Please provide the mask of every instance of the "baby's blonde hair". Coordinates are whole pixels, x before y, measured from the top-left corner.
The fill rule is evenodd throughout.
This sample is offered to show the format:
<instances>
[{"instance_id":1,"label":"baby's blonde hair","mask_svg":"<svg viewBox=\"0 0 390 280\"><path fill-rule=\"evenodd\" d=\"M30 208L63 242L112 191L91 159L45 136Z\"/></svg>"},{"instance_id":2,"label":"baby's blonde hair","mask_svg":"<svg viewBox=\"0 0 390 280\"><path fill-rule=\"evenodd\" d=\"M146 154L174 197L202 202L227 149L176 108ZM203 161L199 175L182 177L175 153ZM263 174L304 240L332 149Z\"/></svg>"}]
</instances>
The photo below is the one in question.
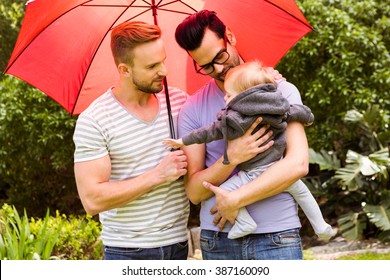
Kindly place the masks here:
<instances>
[{"instance_id":1,"label":"baby's blonde hair","mask_svg":"<svg viewBox=\"0 0 390 280\"><path fill-rule=\"evenodd\" d=\"M232 92L239 93L244 91L254 86L261 84L275 83L273 78L267 71L267 70L260 61L255 60L253 61L244 63L237 66L230 70L227 74L225 78L225 88Z\"/></svg>"}]
</instances>

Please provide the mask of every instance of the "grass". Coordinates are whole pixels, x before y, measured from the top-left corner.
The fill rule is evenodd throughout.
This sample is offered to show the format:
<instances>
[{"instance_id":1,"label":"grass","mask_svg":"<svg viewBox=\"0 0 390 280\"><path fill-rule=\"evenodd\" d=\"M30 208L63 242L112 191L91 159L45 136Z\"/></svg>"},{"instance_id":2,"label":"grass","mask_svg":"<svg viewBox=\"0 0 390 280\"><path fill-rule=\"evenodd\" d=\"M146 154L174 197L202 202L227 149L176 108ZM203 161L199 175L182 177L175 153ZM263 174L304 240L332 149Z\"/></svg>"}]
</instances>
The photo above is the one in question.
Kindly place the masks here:
<instances>
[{"instance_id":1,"label":"grass","mask_svg":"<svg viewBox=\"0 0 390 280\"><path fill-rule=\"evenodd\" d=\"M353 255L341 257L337 260L390 260L390 253L382 254L368 252L366 253Z\"/></svg>"},{"instance_id":2,"label":"grass","mask_svg":"<svg viewBox=\"0 0 390 280\"><path fill-rule=\"evenodd\" d=\"M355 254L351 253L350 255L342 256L336 259L337 260L390 260L390 253L384 253L382 254L370 252L365 252L367 253L361 253ZM315 255L309 250L305 250L303 251L304 255L304 260L316 260Z\"/></svg>"}]
</instances>

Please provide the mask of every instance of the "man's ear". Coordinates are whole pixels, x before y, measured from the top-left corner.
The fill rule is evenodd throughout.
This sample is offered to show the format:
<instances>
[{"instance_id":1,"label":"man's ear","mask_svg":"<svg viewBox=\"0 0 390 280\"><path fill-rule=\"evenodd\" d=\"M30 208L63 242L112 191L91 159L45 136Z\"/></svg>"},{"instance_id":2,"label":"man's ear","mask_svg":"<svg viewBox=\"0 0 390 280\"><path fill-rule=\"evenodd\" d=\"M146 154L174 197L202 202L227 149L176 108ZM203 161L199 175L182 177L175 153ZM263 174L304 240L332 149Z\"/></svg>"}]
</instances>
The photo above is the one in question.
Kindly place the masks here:
<instances>
[{"instance_id":1,"label":"man's ear","mask_svg":"<svg viewBox=\"0 0 390 280\"><path fill-rule=\"evenodd\" d=\"M237 41L235 36L234 34L229 27L226 27L226 31L225 32L228 42L233 46L235 46Z\"/></svg>"},{"instance_id":2,"label":"man's ear","mask_svg":"<svg viewBox=\"0 0 390 280\"><path fill-rule=\"evenodd\" d=\"M131 75L131 69L128 65L124 63L120 63L117 67L118 70L120 75L123 76L129 77L127 76Z\"/></svg>"}]
</instances>

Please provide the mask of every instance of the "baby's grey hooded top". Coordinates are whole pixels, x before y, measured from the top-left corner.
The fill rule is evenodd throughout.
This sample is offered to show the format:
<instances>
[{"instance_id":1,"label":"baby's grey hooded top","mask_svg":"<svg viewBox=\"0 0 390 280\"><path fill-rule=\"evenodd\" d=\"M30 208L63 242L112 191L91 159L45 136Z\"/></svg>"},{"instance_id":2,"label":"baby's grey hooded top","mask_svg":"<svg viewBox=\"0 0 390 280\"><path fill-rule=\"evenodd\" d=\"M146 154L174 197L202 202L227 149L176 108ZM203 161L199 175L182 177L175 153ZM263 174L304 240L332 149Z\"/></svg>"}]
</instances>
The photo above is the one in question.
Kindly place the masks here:
<instances>
[{"instance_id":1,"label":"baby's grey hooded top","mask_svg":"<svg viewBox=\"0 0 390 280\"><path fill-rule=\"evenodd\" d=\"M286 140L285 131L288 122L297 121L310 126L314 120L314 116L308 106L297 104L290 105L289 103L276 88L273 84L265 84L252 87L239 94L232 99L225 108L220 111L217 115L217 120L209 126L197 129L182 137L184 145L206 143L221 139L225 139L224 156L224 164L229 164L227 153L227 147L228 141L240 137L249 129L252 124L258 117L262 117L263 121L257 126L253 133L257 131L266 124L269 124L273 134L272 138L274 141L274 145L264 152L258 154L253 158L236 166L241 170L249 170L256 166L262 166L280 160L284 153L286 145Z\"/></svg>"}]
</instances>

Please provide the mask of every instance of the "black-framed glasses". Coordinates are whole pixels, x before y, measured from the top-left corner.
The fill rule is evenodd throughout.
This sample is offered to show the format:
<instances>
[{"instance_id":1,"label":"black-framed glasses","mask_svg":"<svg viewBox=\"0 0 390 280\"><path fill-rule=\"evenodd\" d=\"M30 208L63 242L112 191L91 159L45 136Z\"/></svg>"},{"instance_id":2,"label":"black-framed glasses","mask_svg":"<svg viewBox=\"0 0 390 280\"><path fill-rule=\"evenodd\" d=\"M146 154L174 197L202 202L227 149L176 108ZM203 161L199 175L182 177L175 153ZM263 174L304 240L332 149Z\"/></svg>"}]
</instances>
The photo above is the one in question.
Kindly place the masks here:
<instances>
[{"instance_id":1,"label":"black-framed glasses","mask_svg":"<svg viewBox=\"0 0 390 280\"><path fill-rule=\"evenodd\" d=\"M210 63L205 64L200 66L193 60L194 66L196 72L202 75L208 75L212 73L215 69L213 64L218 64L220 65L225 63L230 57L230 55L227 50L227 38L225 34L224 36L224 49L220 50Z\"/></svg>"}]
</instances>

